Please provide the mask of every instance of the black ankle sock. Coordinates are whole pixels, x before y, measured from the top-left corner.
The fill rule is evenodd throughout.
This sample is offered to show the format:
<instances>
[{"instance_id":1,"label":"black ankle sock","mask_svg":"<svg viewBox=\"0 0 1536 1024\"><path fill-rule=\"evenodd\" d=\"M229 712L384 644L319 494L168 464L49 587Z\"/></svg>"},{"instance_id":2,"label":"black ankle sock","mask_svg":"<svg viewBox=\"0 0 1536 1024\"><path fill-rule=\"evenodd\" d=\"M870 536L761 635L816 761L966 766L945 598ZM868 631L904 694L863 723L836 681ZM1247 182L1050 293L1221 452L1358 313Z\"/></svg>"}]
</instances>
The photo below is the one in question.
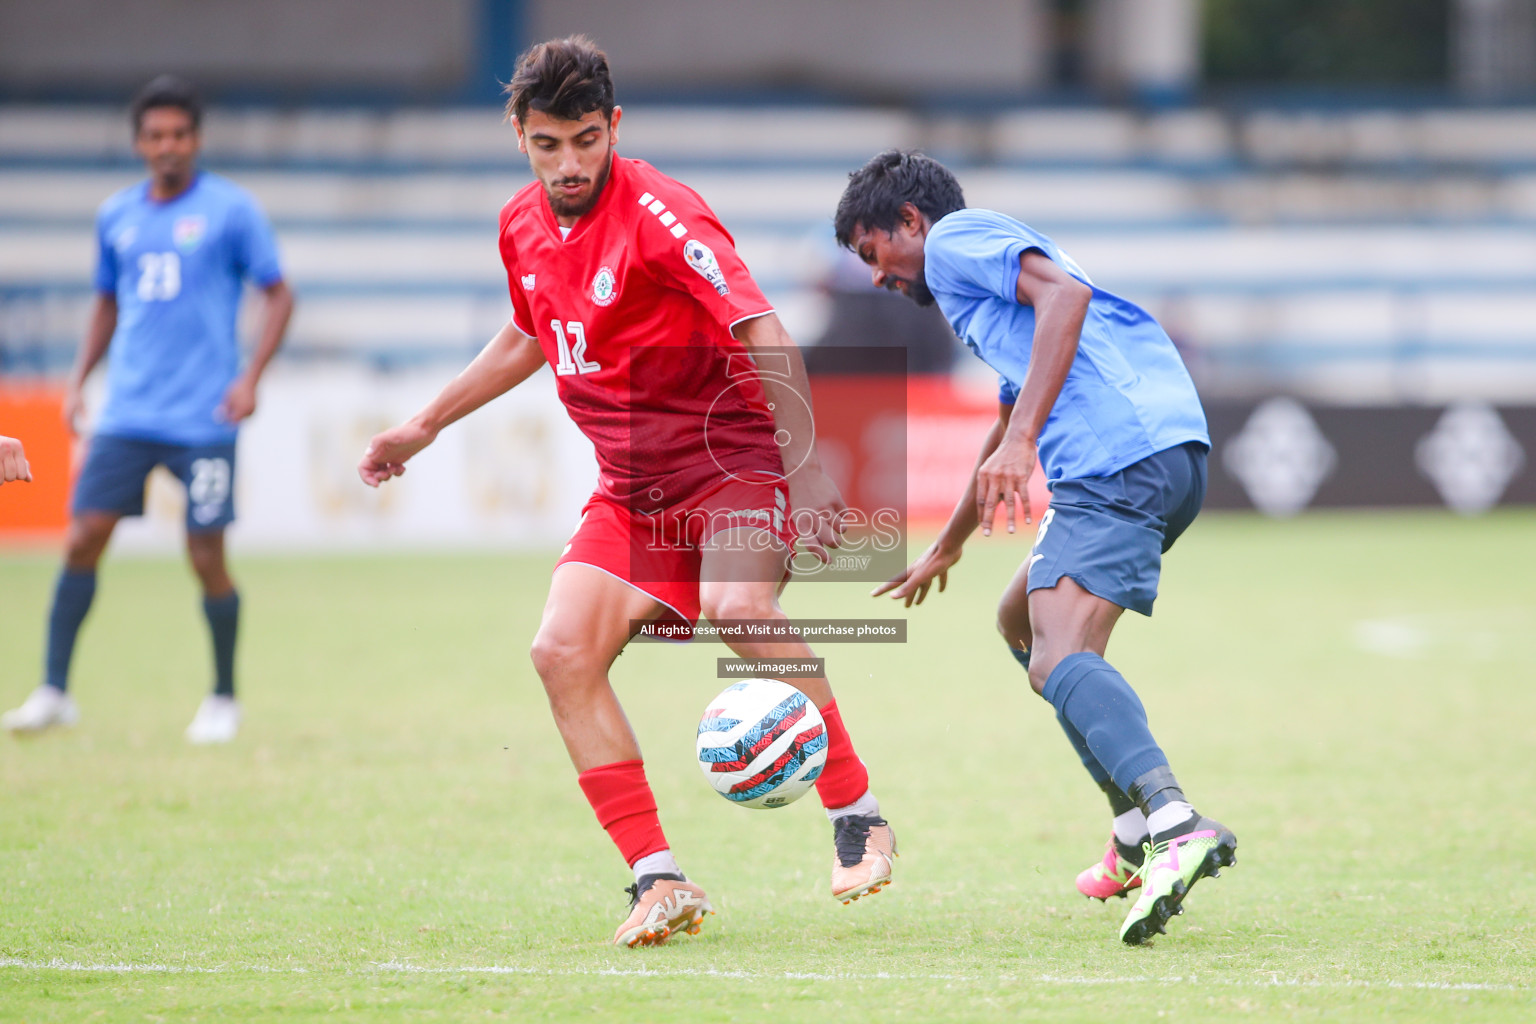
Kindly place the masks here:
<instances>
[{"instance_id":1,"label":"black ankle sock","mask_svg":"<svg viewBox=\"0 0 1536 1024\"><path fill-rule=\"evenodd\" d=\"M1100 782L1100 787L1107 796L1113 817L1117 817L1136 808L1136 803L1111 781Z\"/></svg>"},{"instance_id":2,"label":"black ankle sock","mask_svg":"<svg viewBox=\"0 0 1536 1024\"><path fill-rule=\"evenodd\" d=\"M1126 790L1126 794L1149 818L1156 809L1172 801L1187 801L1176 779L1170 769L1165 765L1153 769L1137 777Z\"/></svg>"}]
</instances>

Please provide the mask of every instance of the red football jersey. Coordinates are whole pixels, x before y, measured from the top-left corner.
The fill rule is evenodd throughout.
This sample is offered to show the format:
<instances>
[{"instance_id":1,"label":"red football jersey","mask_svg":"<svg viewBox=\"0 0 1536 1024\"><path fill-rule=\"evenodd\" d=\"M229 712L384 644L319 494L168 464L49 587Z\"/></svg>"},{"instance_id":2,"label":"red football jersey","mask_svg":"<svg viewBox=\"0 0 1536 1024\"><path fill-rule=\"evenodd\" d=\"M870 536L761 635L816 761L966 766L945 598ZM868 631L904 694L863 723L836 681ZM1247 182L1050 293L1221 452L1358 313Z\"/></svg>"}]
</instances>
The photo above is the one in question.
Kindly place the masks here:
<instances>
[{"instance_id":1,"label":"red football jersey","mask_svg":"<svg viewBox=\"0 0 1536 1024\"><path fill-rule=\"evenodd\" d=\"M772 311L734 248L733 239L699 195L644 162L614 156L608 182L596 205L563 237L541 185L536 181L518 192L500 212L500 246L518 329L536 338L556 374L557 390L572 419L594 444L600 468L598 493L649 510L674 505L733 476L753 480L783 477L773 421L746 350L729 332L735 324Z\"/></svg>"}]
</instances>

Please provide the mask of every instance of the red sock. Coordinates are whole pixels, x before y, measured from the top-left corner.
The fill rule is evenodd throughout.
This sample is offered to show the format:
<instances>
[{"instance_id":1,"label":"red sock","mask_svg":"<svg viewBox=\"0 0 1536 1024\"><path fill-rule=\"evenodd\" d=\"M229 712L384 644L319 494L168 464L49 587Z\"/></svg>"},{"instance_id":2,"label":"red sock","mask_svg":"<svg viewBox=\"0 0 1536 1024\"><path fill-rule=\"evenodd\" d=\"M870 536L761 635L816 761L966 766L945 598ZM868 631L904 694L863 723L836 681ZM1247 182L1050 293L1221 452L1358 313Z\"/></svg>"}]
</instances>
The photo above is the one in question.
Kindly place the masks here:
<instances>
[{"instance_id":1,"label":"red sock","mask_svg":"<svg viewBox=\"0 0 1536 1024\"><path fill-rule=\"evenodd\" d=\"M825 723L828 740L828 756L824 769L815 784L824 807L829 808L844 807L856 801L869 790L868 772L855 752L835 699L819 710Z\"/></svg>"},{"instance_id":2,"label":"red sock","mask_svg":"<svg viewBox=\"0 0 1536 1024\"><path fill-rule=\"evenodd\" d=\"M658 819L656 802L645 776L643 760L631 760L599 766L579 774L578 780L601 825L608 833L628 865L632 866L642 857L670 848Z\"/></svg>"}]
</instances>

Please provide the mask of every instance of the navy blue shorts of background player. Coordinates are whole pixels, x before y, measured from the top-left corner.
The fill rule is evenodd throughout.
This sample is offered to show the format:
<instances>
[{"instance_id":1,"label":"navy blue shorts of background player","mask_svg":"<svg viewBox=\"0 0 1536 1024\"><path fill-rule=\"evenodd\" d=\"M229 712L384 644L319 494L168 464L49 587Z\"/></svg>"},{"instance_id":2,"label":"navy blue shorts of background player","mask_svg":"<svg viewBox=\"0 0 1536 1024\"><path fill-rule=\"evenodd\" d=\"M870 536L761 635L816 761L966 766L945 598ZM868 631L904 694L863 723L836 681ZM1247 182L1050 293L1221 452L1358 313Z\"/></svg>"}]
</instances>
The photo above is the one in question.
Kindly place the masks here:
<instances>
[{"instance_id":1,"label":"navy blue shorts of background player","mask_svg":"<svg viewBox=\"0 0 1536 1024\"><path fill-rule=\"evenodd\" d=\"M1028 591L1051 588L1063 577L1070 578L1092 594L1127 609L1151 616L1160 574L1161 557L1201 511L1207 483L1207 447L1194 441L1154 454L1106 477L1058 480L1053 485L1050 506L1041 519L1029 564Z\"/></svg>"},{"instance_id":2,"label":"navy blue shorts of background player","mask_svg":"<svg viewBox=\"0 0 1536 1024\"><path fill-rule=\"evenodd\" d=\"M127 516L143 515L146 478L156 465L164 465L187 489L186 529L193 533L221 530L234 520L233 487L235 460L234 442L190 446L99 434L91 438L86 460L77 479L71 505L72 514L103 512Z\"/></svg>"}]
</instances>

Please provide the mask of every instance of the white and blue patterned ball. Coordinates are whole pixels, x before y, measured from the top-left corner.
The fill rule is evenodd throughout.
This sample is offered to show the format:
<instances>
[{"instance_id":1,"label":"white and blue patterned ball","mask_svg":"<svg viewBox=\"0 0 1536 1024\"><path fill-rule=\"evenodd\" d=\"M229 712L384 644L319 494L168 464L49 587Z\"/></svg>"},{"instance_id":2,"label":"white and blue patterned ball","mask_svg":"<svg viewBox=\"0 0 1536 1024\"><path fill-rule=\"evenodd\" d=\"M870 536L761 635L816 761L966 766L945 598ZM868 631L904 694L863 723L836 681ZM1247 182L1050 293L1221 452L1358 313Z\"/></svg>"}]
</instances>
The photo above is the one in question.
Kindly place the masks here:
<instances>
[{"instance_id":1,"label":"white and blue patterned ball","mask_svg":"<svg viewBox=\"0 0 1536 1024\"><path fill-rule=\"evenodd\" d=\"M824 720L812 702L799 690L780 680L746 679L729 686L708 705L697 732L698 763L711 787L738 806L756 809L778 808L793 802L810 789L823 770L827 755L827 738Z\"/></svg>"}]
</instances>

